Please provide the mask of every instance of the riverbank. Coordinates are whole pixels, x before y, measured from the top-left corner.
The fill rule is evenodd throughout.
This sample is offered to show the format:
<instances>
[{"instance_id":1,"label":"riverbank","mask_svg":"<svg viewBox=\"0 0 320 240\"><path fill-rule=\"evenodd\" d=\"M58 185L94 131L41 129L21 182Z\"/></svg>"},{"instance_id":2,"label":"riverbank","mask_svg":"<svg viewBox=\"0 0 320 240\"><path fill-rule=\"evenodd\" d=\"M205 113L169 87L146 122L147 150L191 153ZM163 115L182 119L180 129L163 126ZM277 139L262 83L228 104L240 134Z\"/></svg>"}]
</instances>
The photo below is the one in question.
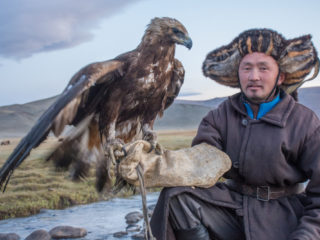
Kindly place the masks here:
<instances>
[{"instance_id":1,"label":"riverbank","mask_svg":"<svg viewBox=\"0 0 320 240\"><path fill-rule=\"evenodd\" d=\"M95 180L95 174L93 168L88 178L78 182L72 182L69 176L69 172L65 171L56 171L52 163L43 161L45 157L56 144L55 138L49 138L36 149L32 151L29 157L17 168L12 176L5 193L0 194L0 220L11 218L29 216L40 212L41 209L63 209L74 205L85 204L102 200L106 200L116 197L132 196L132 191L123 191L115 196L110 193L106 192L99 194L96 191L94 186ZM159 141L166 149L178 149L190 146L191 141L195 134L195 131L165 131L157 133ZM11 144L0 146L0 167L5 161L18 143L20 139L9 139Z\"/></svg>"}]
</instances>

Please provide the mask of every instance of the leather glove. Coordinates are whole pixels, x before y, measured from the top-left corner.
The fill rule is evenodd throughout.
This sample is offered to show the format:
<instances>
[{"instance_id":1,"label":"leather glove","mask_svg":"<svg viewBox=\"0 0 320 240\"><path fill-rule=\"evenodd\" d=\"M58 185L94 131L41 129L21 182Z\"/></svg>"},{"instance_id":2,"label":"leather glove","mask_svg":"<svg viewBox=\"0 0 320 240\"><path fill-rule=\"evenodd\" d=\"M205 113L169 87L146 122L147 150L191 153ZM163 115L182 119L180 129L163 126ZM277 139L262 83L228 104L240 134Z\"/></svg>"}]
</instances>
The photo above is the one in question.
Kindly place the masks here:
<instances>
[{"instance_id":1,"label":"leather glove","mask_svg":"<svg viewBox=\"0 0 320 240\"><path fill-rule=\"evenodd\" d=\"M151 144L148 142L141 139L130 144L125 147L127 154L120 162L118 166L118 170L121 176L128 182L136 186L139 185L138 177L136 169L139 164L141 168L144 179L145 187L162 187L185 186L210 187L214 185L223 174L231 168L231 161L225 153L213 146L204 143L188 148L177 150L165 150L164 148L163 154L157 154L154 150L150 152Z\"/></svg>"}]
</instances>

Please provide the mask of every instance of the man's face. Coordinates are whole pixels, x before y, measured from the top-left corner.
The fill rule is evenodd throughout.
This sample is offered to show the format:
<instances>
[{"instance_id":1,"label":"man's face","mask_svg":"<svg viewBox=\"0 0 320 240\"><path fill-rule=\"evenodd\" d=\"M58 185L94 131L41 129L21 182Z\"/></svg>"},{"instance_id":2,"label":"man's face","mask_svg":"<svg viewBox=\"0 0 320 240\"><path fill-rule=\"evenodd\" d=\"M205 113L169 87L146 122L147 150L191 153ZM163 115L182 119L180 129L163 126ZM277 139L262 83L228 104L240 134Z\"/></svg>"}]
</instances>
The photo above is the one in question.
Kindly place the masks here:
<instances>
[{"instance_id":1,"label":"man's face","mask_svg":"<svg viewBox=\"0 0 320 240\"><path fill-rule=\"evenodd\" d=\"M279 69L277 63L274 58L263 53L258 52L254 52L243 57L240 63L239 70L239 77L241 88L243 92L249 100L255 103L260 103L264 101L268 97L272 90L275 84ZM284 74L280 74L279 80L277 84L280 85L284 80Z\"/></svg>"}]
</instances>

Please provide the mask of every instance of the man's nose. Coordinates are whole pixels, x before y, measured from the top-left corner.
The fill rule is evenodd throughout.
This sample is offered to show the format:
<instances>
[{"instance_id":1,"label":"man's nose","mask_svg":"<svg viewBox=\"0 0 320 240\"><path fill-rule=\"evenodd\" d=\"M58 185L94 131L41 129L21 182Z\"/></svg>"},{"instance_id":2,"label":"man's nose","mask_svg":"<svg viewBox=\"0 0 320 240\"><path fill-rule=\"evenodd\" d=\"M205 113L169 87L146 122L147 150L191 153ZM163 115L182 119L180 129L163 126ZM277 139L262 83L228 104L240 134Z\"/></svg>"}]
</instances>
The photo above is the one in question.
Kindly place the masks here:
<instances>
[{"instance_id":1,"label":"man's nose","mask_svg":"<svg viewBox=\"0 0 320 240\"><path fill-rule=\"evenodd\" d=\"M249 80L259 80L259 71L256 69L254 68L250 71L249 76Z\"/></svg>"}]
</instances>

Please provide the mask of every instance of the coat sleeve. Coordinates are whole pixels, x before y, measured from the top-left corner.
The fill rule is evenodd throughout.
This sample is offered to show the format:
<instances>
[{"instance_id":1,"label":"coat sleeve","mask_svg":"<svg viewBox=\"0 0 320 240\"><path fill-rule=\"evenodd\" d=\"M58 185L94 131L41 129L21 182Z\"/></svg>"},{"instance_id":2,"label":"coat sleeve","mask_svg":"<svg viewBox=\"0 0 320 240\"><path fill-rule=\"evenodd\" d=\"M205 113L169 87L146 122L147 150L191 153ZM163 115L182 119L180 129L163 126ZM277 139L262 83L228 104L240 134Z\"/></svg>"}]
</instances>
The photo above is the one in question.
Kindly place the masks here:
<instances>
[{"instance_id":1,"label":"coat sleeve","mask_svg":"<svg viewBox=\"0 0 320 240\"><path fill-rule=\"evenodd\" d=\"M192 146L199 144L204 142L210 145L212 145L223 151L224 151L223 142L223 138L221 134L222 127L218 124L224 121L221 120L222 115L221 112L221 108L217 108L219 109L212 110L203 118L200 124L196 135L192 142Z\"/></svg>"},{"instance_id":2,"label":"coat sleeve","mask_svg":"<svg viewBox=\"0 0 320 240\"><path fill-rule=\"evenodd\" d=\"M306 188L307 203L304 204L304 214L300 219L299 224L295 231L290 235L290 240L311 240L320 239L320 124L317 118L317 129L313 128L312 132L306 140L302 148L300 157L299 166L307 177L308 177L309 181Z\"/></svg>"}]
</instances>

